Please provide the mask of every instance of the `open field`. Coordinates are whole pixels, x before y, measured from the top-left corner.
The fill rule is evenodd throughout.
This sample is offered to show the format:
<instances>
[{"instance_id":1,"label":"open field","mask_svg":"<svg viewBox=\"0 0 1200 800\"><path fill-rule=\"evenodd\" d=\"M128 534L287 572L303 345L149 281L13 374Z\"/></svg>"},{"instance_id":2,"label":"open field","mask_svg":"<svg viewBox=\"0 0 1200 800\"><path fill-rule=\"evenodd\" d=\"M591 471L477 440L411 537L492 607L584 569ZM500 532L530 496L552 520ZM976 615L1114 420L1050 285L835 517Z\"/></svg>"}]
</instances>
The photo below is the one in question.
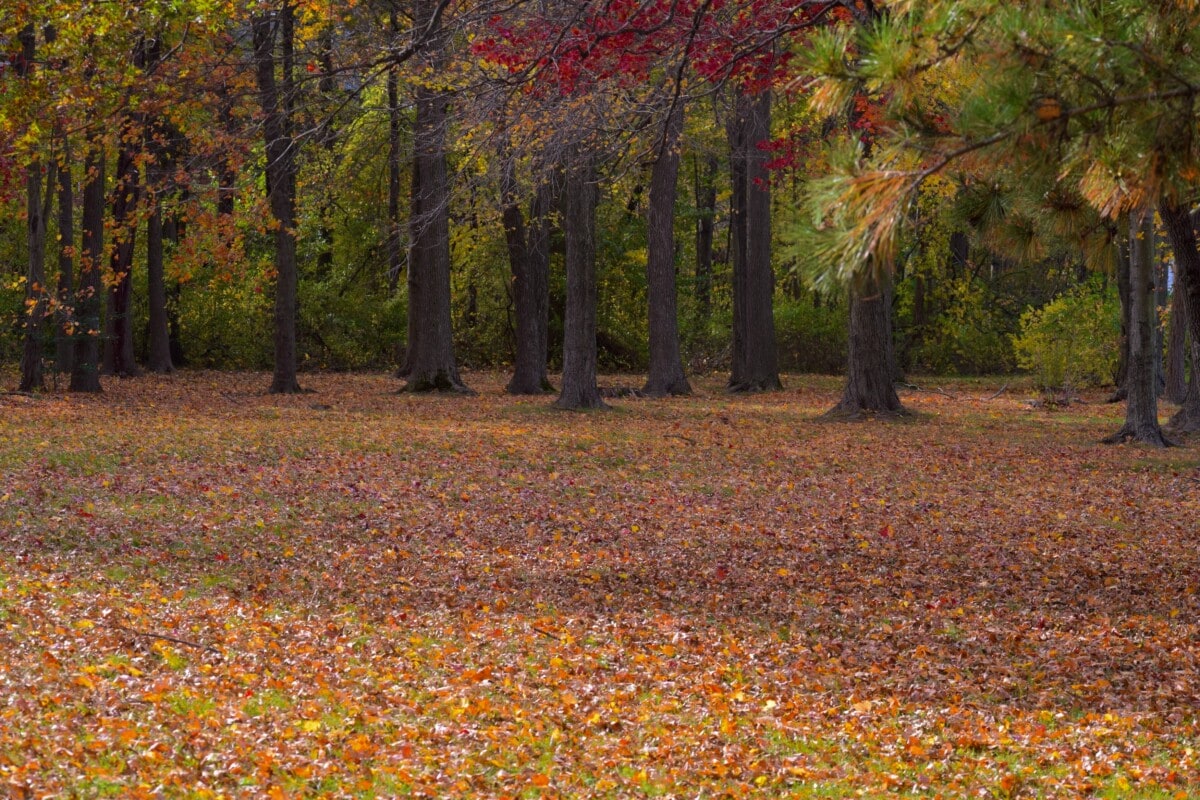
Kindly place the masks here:
<instances>
[{"instance_id":1,"label":"open field","mask_svg":"<svg viewBox=\"0 0 1200 800\"><path fill-rule=\"evenodd\" d=\"M610 413L552 412L548 400L503 397L501 374L467 375L479 397L400 396L387 376L305 375L314 395L266 396L267 375L186 374L106 383L104 396L0 396L0 791L15 797L397 797L893 797L1200 797L1200 452L1096 444L1119 427L1121 408L1093 402L1055 411L1029 409L1026 394L986 382L903 396L914 422L833 424L814 419L836 399L836 379L791 377L784 393L730 398L704 380L695 399L617 399Z\"/></svg>"}]
</instances>

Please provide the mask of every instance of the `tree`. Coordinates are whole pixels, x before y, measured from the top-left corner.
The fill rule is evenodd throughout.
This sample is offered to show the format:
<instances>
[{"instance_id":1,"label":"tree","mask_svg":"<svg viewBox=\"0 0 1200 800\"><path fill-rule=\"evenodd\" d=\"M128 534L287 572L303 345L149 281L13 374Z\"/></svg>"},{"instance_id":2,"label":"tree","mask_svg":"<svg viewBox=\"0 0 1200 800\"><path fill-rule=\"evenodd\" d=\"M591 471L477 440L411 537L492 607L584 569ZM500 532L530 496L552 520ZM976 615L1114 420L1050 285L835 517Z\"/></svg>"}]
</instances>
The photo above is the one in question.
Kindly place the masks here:
<instances>
[{"instance_id":1,"label":"tree","mask_svg":"<svg viewBox=\"0 0 1200 800\"><path fill-rule=\"evenodd\" d=\"M995 7L987 3L949 1L902 8L851 37L815 36L810 62L821 76L812 89L819 106L842 108L863 84L879 88L885 120L872 156L828 184L819 205L837 224L836 264L850 273L872 263L881 272L891 268L916 190L933 175L953 171L966 179L987 179L998 167L1075 192L1102 217L1112 219L1158 206L1176 251L1180 286L1190 300L1200 300L1200 256L1181 244L1190 205L1196 195L1197 129L1193 75L1200 71L1200 34L1188 9L1170 4L1149 6L1123 0L1102 4ZM1134 433L1160 444L1151 427L1139 423ZM1193 332L1200 331L1200 320L1192 319Z\"/></svg>"},{"instance_id":2,"label":"tree","mask_svg":"<svg viewBox=\"0 0 1200 800\"><path fill-rule=\"evenodd\" d=\"M449 93L427 79L421 81L415 91L415 116L413 132L412 194L410 210L409 309L409 337L405 367L405 392L450 391L466 393L470 391L461 380L455 358L450 303L450 192L447 162L447 137ZM437 0L414 0L414 27L426 41L418 60L433 76L445 62L447 41L441 18L445 5Z\"/></svg>"},{"instance_id":3,"label":"tree","mask_svg":"<svg viewBox=\"0 0 1200 800\"><path fill-rule=\"evenodd\" d=\"M691 394L691 389L683 369L678 333L675 243L674 228L675 206L680 158L680 142L684 119L684 105L677 99L672 99L652 172L647 213L648 247L647 265L649 330L649 374L642 392L650 396L681 395Z\"/></svg>"},{"instance_id":4,"label":"tree","mask_svg":"<svg viewBox=\"0 0 1200 800\"><path fill-rule=\"evenodd\" d=\"M1128 386L1125 424L1118 432L1104 440L1110 443L1132 440L1163 447L1171 445L1160 429L1157 414L1157 377L1155 365L1161 358L1155 335L1154 291L1153 214L1147 210L1130 213L1130 305Z\"/></svg>"},{"instance_id":5,"label":"tree","mask_svg":"<svg viewBox=\"0 0 1200 800\"><path fill-rule=\"evenodd\" d=\"M138 163L141 150L141 125L134 117L125 121L117 156L115 182L111 204L111 217L114 240L110 255L110 271L113 277L108 293L108 312L105 319L106 337L104 356L105 371L109 374L132 378L140 373L134 357L132 298L132 279L140 188Z\"/></svg>"},{"instance_id":6,"label":"tree","mask_svg":"<svg viewBox=\"0 0 1200 800\"><path fill-rule=\"evenodd\" d=\"M262 128L266 153L266 182L274 228L276 280L274 327L274 373L270 389L271 393L296 393L300 391L297 375L296 331L298 269L296 254L296 144L292 134L294 91L294 6L289 0L285 0L276 11L256 15L252 21L255 69L263 118ZM277 60L281 68L282 80L276 78ZM277 45L282 55L276 58Z\"/></svg>"},{"instance_id":7,"label":"tree","mask_svg":"<svg viewBox=\"0 0 1200 800\"><path fill-rule=\"evenodd\" d=\"M761 145L770 138L770 93L765 88L753 96L740 87L735 90L734 108L727 123L731 150L733 269L733 329L732 368L728 388L734 392L782 389L778 373L773 311L774 277L771 262L770 179L766 169L766 154Z\"/></svg>"},{"instance_id":8,"label":"tree","mask_svg":"<svg viewBox=\"0 0 1200 800\"><path fill-rule=\"evenodd\" d=\"M46 311L45 265L46 231L54 183L54 163L48 171L47 185L43 191L43 161L34 154L26 167L26 203L28 256L25 285L26 320L19 391L30 392L44 390L43 359L43 334ZM37 29L30 23L18 34L22 48L18 74L28 83L33 79L36 53Z\"/></svg>"},{"instance_id":9,"label":"tree","mask_svg":"<svg viewBox=\"0 0 1200 800\"><path fill-rule=\"evenodd\" d=\"M1190 336L1184 303L1184 295L1176 290L1171 293L1166 363L1164 396L1173 403L1182 404L1188 389L1188 382L1186 374L1187 352L1190 342Z\"/></svg>"},{"instance_id":10,"label":"tree","mask_svg":"<svg viewBox=\"0 0 1200 800\"><path fill-rule=\"evenodd\" d=\"M595 217L599 194L594 154L582 150L567 171L563 193L563 231L565 236L567 281L564 332L562 385L555 407L570 410L606 408L597 386L596 305L597 299Z\"/></svg>"},{"instance_id":11,"label":"tree","mask_svg":"<svg viewBox=\"0 0 1200 800\"><path fill-rule=\"evenodd\" d=\"M521 193L517 183L515 159L510 152L500 154L502 218L512 277L512 289L516 318L515 353L513 374L506 388L509 394L541 394L552 390L547 374L550 241L550 209L555 201L553 179L545 178L540 181L531 204L530 219L527 226L520 204Z\"/></svg>"},{"instance_id":12,"label":"tree","mask_svg":"<svg viewBox=\"0 0 1200 800\"><path fill-rule=\"evenodd\" d=\"M56 191L57 199L58 277L56 291L56 308L55 323L56 355L55 368L57 372L69 374L72 370L74 349L69 331L73 328L74 277L75 205L70 139L60 125L57 136L60 146Z\"/></svg>"},{"instance_id":13,"label":"tree","mask_svg":"<svg viewBox=\"0 0 1200 800\"><path fill-rule=\"evenodd\" d=\"M80 262L80 279L75 301L74 323L72 327L72 337L75 343L70 384L71 392L100 392L100 351L102 276L101 260L104 253L104 206L105 159L103 140L93 133L93 138L89 140L85 156L82 207L82 250Z\"/></svg>"}]
</instances>

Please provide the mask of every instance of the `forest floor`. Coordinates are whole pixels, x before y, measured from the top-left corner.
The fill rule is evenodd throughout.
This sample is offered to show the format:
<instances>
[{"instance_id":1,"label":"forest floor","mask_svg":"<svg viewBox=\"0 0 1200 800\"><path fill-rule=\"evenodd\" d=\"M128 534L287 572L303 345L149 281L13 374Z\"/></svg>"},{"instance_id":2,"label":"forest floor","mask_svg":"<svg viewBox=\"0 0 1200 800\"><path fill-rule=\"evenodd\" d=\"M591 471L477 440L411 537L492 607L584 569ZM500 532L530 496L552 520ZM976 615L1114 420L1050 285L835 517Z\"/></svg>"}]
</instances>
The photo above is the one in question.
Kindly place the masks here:
<instances>
[{"instance_id":1,"label":"forest floor","mask_svg":"<svg viewBox=\"0 0 1200 800\"><path fill-rule=\"evenodd\" d=\"M397 396L395 380L379 375L304 375L312 395L266 396L267 375L186 374L105 383L103 396L0 396L0 793L16 797L398 797L893 797L1200 797L1200 454L1196 445L1164 451L1097 443L1119 427L1122 411L1099 398L1053 411L1028 406L1029 391L996 392L1002 381L967 382L901 395L918 416L906 422L827 423L816 417L836 402L837 378L789 377L783 393L727 397L716 378L698 381L698 396L673 400L615 399L611 413L554 412L550 398L506 398L500 373L468 374L478 397Z\"/></svg>"}]
</instances>

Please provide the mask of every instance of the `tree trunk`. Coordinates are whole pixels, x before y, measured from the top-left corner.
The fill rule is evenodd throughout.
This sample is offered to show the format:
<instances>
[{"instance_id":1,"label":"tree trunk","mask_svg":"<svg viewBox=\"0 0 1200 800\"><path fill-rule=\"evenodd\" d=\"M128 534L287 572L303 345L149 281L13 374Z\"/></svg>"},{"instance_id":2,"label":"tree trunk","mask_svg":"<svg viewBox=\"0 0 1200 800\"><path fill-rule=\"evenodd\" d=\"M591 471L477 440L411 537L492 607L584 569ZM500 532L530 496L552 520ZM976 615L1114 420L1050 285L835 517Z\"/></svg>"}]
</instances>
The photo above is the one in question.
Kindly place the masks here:
<instances>
[{"instance_id":1,"label":"tree trunk","mask_svg":"<svg viewBox=\"0 0 1200 800\"><path fill-rule=\"evenodd\" d=\"M1180 317L1180 329L1186 329L1191 345L1191 367L1188 388L1180 409L1168 424L1173 433L1188 433L1200 431L1200 251L1192 218L1187 208L1171 203L1164 203L1159 208L1175 258L1176 276L1175 292L1180 299L1184 313Z\"/></svg>"},{"instance_id":2,"label":"tree trunk","mask_svg":"<svg viewBox=\"0 0 1200 800\"><path fill-rule=\"evenodd\" d=\"M841 401L825 416L836 419L860 419L867 415L881 415L902 416L908 414L894 390L893 377L895 370L891 318L891 289L886 278L869 275L850 287L850 309L847 378Z\"/></svg>"},{"instance_id":3,"label":"tree trunk","mask_svg":"<svg viewBox=\"0 0 1200 800\"><path fill-rule=\"evenodd\" d=\"M597 383L597 304L595 218L599 192L594 169L584 156L570 169L564 189L563 223L567 283L564 322L563 367L561 392L555 404L558 408L570 410L605 408Z\"/></svg>"},{"instance_id":4,"label":"tree trunk","mask_svg":"<svg viewBox=\"0 0 1200 800\"><path fill-rule=\"evenodd\" d=\"M1153 253L1153 216L1148 210L1130 214L1130 300L1129 373L1127 383L1126 422L1118 432L1105 439L1105 443L1117 443L1131 440L1162 447L1171 445L1160 430L1157 412L1157 377L1155 364L1162 357L1154 351L1156 343L1154 313L1155 303Z\"/></svg>"},{"instance_id":5,"label":"tree trunk","mask_svg":"<svg viewBox=\"0 0 1200 800\"><path fill-rule=\"evenodd\" d=\"M76 296L73 332L74 350L70 386L71 392L100 392L100 354L102 279L101 260L103 256L105 163L104 148L102 141L90 141L85 159L85 180L82 203L82 257L80 261L80 285Z\"/></svg>"},{"instance_id":6,"label":"tree trunk","mask_svg":"<svg viewBox=\"0 0 1200 800\"><path fill-rule=\"evenodd\" d=\"M514 372L505 390L511 395L541 394L552 390L547 374L549 232L547 214L552 191L548 182L538 189L532 205L530 225L526 227L519 203L519 192L515 175L515 166L509 154L502 154L501 192L503 221L511 272L516 319Z\"/></svg>"},{"instance_id":7,"label":"tree trunk","mask_svg":"<svg viewBox=\"0 0 1200 800\"><path fill-rule=\"evenodd\" d=\"M161 181L155 181L156 185L152 189L152 209L147 221L147 263L149 318L148 340L149 346L148 370L165 375L174 371L170 348L170 335L167 308L167 295L165 281L163 219L162 215Z\"/></svg>"},{"instance_id":8,"label":"tree trunk","mask_svg":"<svg viewBox=\"0 0 1200 800\"><path fill-rule=\"evenodd\" d=\"M732 368L728 388L733 392L776 390L783 388L778 373L773 307L774 278L771 262L770 195L766 153L758 146L770 137L770 93L764 92L755 97L739 94L730 127L731 159L734 184L735 247L733 291L733 329Z\"/></svg>"},{"instance_id":9,"label":"tree trunk","mask_svg":"<svg viewBox=\"0 0 1200 800\"><path fill-rule=\"evenodd\" d=\"M132 273L137 229L135 216L140 192L138 167L135 153L122 149L118 154L115 196L111 204L111 214L115 240L110 259L110 268L114 282L110 290L111 328L111 374L123 377L133 377L141 374L135 360L133 336L133 320Z\"/></svg>"},{"instance_id":10,"label":"tree trunk","mask_svg":"<svg viewBox=\"0 0 1200 800\"><path fill-rule=\"evenodd\" d=\"M48 304L45 273L46 240L47 220L51 211L55 173L53 163L47 170L47 184L43 189L42 164L40 159L34 159L27 168L26 180L27 198L27 235L28 253L25 300L27 310L21 367L20 391L31 392L44 390L44 329Z\"/></svg>"},{"instance_id":11,"label":"tree trunk","mask_svg":"<svg viewBox=\"0 0 1200 800\"><path fill-rule=\"evenodd\" d=\"M1154 297L1154 313L1153 318L1155 365L1155 387L1160 398L1166 391L1166 379L1164 354L1167 342L1167 331L1164 324L1170 298L1168 291L1169 268L1165 260L1158 257L1158 232L1155 226L1150 255L1153 263ZM1149 213L1153 216L1153 209Z\"/></svg>"},{"instance_id":12,"label":"tree trunk","mask_svg":"<svg viewBox=\"0 0 1200 800\"><path fill-rule=\"evenodd\" d=\"M1188 392L1188 382L1186 374L1187 352L1190 341L1187 325L1187 314L1184 302L1184 296L1177 284L1171 294L1169 330L1167 346L1164 395L1171 403L1182 404Z\"/></svg>"},{"instance_id":13,"label":"tree trunk","mask_svg":"<svg viewBox=\"0 0 1200 800\"><path fill-rule=\"evenodd\" d=\"M1188 317L1189 328L1194 341L1200 340L1200 314L1195 310L1200 309L1200 252L1197 248L1197 238L1188 209L1172 204L1163 204L1160 209L1174 254L1178 271L1179 290L1185 294L1185 302L1189 312Z\"/></svg>"},{"instance_id":14,"label":"tree trunk","mask_svg":"<svg viewBox=\"0 0 1200 800\"><path fill-rule=\"evenodd\" d=\"M74 350L71 332L74 326L74 272L73 268L74 250L74 192L71 173L71 155L69 138L65 132L60 132L61 150L61 165L57 172L58 281L57 286L56 342L56 371L68 375L72 369Z\"/></svg>"},{"instance_id":15,"label":"tree trunk","mask_svg":"<svg viewBox=\"0 0 1200 800\"><path fill-rule=\"evenodd\" d=\"M1191 345L1191 360L1192 366L1185 395L1181 403L1181 407L1168 423L1168 429L1175 434L1188 434L1200 431L1200 367L1200 342L1192 338Z\"/></svg>"},{"instance_id":16,"label":"tree trunk","mask_svg":"<svg viewBox=\"0 0 1200 800\"><path fill-rule=\"evenodd\" d=\"M422 85L416 89L416 109L413 134L413 207L410 219L411 231L409 326L406 392L440 391L471 392L461 380L454 355L451 309L449 209L450 197L446 150L449 97L443 90ZM432 26L429 45L423 60L434 71L444 63L445 36L437 22L437 0L417 0L414 21L419 30Z\"/></svg>"},{"instance_id":17,"label":"tree trunk","mask_svg":"<svg viewBox=\"0 0 1200 800\"><path fill-rule=\"evenodd\" d=\"M26 240L28 246L25 291L26 316L19 390L26 392L42 391L45 387L43 366L44 334L44 320L48 307L45 280L45 259L47 218L50 212L49 204L53 196L54 170L52 165L48 171L49 177L43 198L42 160L35 156L26 168L27 232ZM18 73L27 80L32 78L36 51L36 29L31 25L23 29L18 36L22 46L22 58Z\"/></svg>"},{"instance_id":18,"label":"tree trunk","mask_svg":"<svg viewBox=\"0 0 1200 800\"><path fill-rule=\"evenodd\" d=\"M263 114L264 141L267 159L266 174L268 197L275 224L275 246L276 288L274 318L274 371L270 393L296 393L301 391L297 377L296 324L298 273L295 236L296 144L292 137L292 90L293 6L286 1L277 13L258 16L252 21L257 82ZM282 80L277 84L275 48L277 38L281 46Z\"/></svg>"},{"instance_id":19,"label":"tree trunk","mask_svg":"<svg viewBox=\"0 0 1200 800\"><path fill-rule=\"evenodd\" d=\"M1121 308L1119 359L1115 380L1116 390L1107 400L1111 403L1126 401L1130 359L1131 296L1130 291L1130 246L1127 238L1122 237L1117 262L1116 278Z\"/></svg>"},{"instance_id":20,"label":"tree trunk","mask_svg":"<svg viewBox=\"0 0 1200 800\"><path fill-rule=\"evenodd\" d=\"M678 332L674 223L681 136L683 125L683 102L676 101L667 121L658 155L652 172L647 213L648 245L647 274L648 286L649 342L649 362L648 379L642 391L649 396L684 395L691 394L691 389L683 369Z\"/></svg>"},{"instance_id":21,"label":"tree trunk","mask_svg":"<svg viewBox=\"0 0 1200 800\"><path fill-rule=\"evenodd\" d=\"M713 250L717 194L716 183L720 160L714 155L709 155L705 160L705 171L701 176L697 167L696 188L697 221L696 226L696 267L694 293L698 320L706 325L711 315L711 292L713 280Z\"/></svg>"}]
</instances>

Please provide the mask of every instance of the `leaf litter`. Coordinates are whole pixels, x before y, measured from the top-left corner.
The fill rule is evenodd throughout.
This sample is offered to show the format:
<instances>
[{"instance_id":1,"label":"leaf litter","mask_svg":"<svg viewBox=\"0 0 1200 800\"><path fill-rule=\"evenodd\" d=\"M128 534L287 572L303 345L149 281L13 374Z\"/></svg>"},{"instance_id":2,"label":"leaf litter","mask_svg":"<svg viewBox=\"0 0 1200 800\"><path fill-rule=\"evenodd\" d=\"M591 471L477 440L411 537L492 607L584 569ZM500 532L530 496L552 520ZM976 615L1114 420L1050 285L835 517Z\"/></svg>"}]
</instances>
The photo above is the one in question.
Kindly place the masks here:
<instances>
[{"instance_id":1,"label":"leaf litter","mask_svg":"<svg viewBox=\"0 0 1200 800\"><path fill-rule=\"evenodd\" d=\"M835 425L815 420L836 398L827 380L795 378L783 393L730 398L705 381L698 397L666 401L624 399L612 413L578 415L550 411L545 400L504 397L501 374L472 375L478 398L398 396L385 376L309 375L317 396L269 397L263 375L193 374L107 383L105 395L0 404L0 787L13 797L82 796L448 797L1051 796L1192 797L1200 788L1197 748L1200 495L1193 452L1098 446L1120 410L1092 403L1059 415L1027 410L1016 396L980 400L919 392L905 396L919 423Z\"/></svg>"}]
</instances>

